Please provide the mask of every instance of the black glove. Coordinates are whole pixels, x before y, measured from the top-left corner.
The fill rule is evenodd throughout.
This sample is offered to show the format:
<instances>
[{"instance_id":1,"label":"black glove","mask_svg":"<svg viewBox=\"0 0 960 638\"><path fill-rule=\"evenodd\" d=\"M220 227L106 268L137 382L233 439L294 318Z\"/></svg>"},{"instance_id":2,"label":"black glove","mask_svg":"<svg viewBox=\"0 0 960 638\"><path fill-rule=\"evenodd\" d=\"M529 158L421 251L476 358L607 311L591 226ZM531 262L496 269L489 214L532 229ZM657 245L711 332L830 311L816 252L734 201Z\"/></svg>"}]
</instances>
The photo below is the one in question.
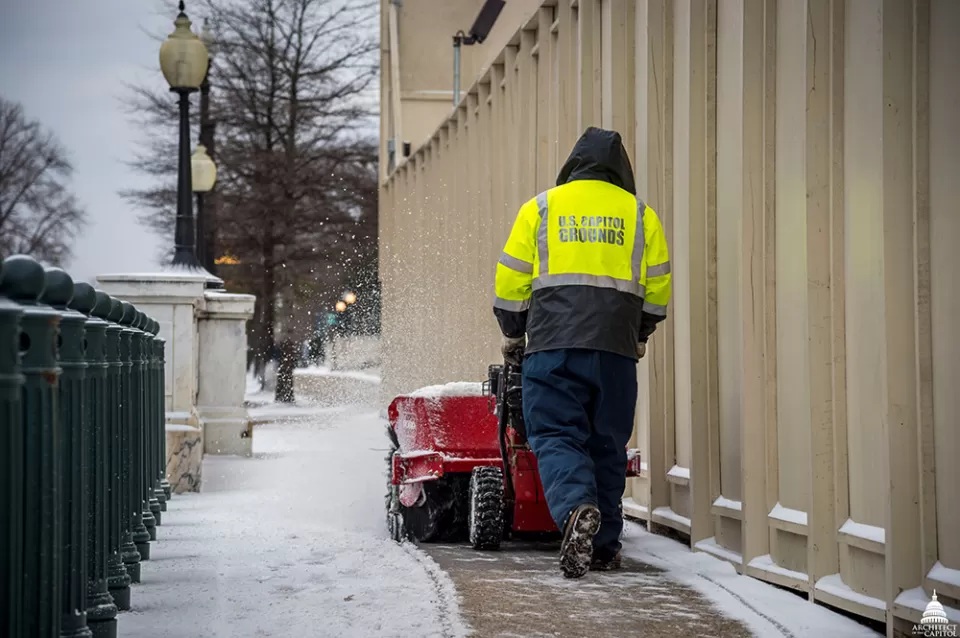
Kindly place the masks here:
<instances>
[{"instance_id":1,"label":"black glove","mask_svg":"<svg viewBox=\"0 0 960 638\"><path fill-rule=\"evenodd\" d=\"M525 336L513 338L502 336L501 352L506 363L519 366L522 363L526 342Z\"/></svg>"}]
</instances>

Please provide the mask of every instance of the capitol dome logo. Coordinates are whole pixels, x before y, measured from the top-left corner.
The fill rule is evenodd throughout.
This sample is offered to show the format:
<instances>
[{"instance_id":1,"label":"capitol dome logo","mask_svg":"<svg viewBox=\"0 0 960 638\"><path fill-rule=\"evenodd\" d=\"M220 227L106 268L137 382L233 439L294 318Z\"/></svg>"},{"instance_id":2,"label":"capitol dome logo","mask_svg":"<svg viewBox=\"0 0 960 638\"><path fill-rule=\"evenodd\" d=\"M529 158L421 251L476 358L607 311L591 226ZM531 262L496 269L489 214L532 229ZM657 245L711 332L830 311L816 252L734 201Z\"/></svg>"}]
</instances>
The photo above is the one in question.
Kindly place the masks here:
<instances>
[{"instance_id":1,"label":"capitol dome logo","mask_svg":"<svg viewBox=\"0 0 960 638\"><path fill-rule=\"evenodd\" d=\"M958 634L958 628L956 624L951 624L942 604L937 599L936 591L934 589L932 597L921 617L920 625L914 625L913 632L914 636L922 636L932 638L957 638Z\"/></svg>"}]
</instances>

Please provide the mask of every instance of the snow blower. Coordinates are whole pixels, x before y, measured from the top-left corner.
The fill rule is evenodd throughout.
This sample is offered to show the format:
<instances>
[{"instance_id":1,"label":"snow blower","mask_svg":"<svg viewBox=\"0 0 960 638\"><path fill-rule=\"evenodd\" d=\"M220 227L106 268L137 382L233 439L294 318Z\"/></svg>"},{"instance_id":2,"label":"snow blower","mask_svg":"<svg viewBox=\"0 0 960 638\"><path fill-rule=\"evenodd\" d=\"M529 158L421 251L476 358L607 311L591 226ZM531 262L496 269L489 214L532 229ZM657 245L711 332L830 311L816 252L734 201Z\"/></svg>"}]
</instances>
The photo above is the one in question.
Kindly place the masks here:
<instances>
[{"instance_id":1,"label":"snow blower","mask_svg":"<svg viewBox=\"0 0 960 638\"><path fill-rule=\"evenodd\" d=\"M392 539L420 542L469 540L474 549L498 549L506 536L561 536L548 511L535 457L527 442L522 412L521 367L508 364L488 366L488 379L482 383L453 383L398 396L388 408L388 434L392 443L388 461L387 525ZM640 458L637 450L629 450L627 476L639 476Z\"/></svg>"}]
</instances>

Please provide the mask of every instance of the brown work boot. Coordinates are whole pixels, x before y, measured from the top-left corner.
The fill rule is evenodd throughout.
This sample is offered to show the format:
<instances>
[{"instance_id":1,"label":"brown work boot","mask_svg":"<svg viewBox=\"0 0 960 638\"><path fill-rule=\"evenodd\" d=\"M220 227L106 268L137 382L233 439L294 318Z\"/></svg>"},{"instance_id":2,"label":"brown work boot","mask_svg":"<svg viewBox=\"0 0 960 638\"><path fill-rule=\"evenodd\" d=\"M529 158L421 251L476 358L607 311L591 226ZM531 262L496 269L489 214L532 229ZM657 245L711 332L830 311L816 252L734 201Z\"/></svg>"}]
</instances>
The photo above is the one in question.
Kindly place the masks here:
<instances>
[{"instance_id":1,"label":"brown work boot","mask_svg":"<svg viewBox=\"0 0 960 638\"><path fill-rule=\"evenodd\" d=\"M593 550L592 542L594 535L599 531L601 518L599 510L594 504L584 504L577 507L567 520L560 552L560 566L563 573L567 578L579 578L586 574L590 566Z\"/></svg>"},{"instance_id":2,"label":"brown work boot","mask_svg":"<svg viewBox=\"0 0 960 638\"><path fill-rule=\"evenodd\" d=\"M621 555L618 551L613 557L607 558L594 556L591 561L589 569L592 571L612 571L621 569L622 566Z\"/></svg>"}]
</instances>

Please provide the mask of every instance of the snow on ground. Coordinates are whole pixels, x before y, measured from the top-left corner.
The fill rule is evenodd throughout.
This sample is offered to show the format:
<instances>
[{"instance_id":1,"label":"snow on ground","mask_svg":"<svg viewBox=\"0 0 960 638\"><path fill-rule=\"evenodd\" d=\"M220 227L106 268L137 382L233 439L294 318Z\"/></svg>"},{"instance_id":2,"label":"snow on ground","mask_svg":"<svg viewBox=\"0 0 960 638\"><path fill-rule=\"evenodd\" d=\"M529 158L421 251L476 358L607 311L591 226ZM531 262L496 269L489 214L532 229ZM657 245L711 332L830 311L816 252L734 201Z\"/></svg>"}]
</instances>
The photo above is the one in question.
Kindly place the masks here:
<instances>
[{"instance_id":1,"label":"snow on ground","mask_svg":"<svg viewBox=\"0 0 960 638\"><path fill-rule=\"evenodd\" d=\"M386 436L376 411L317 410L308 423L257 426L254 437L254 458L206 456L201 495L177 495L170 502L152 549L152 559L144 564L142 582L132 590L134 610L120 616L119 635L155 638L174 636L236 638L262 636L307 637L450 637L467 635L451 580L429 557L408 545L400 546L386 538L384 514Z\"/></svg>"},{"instance_id":2,"label":"snow on ground","mask_svg":"<svg viewBox=\"0 0 960 638\"><path fill-rule=\"evenodd\" d=\"M738 574L731 564L703 552L692 552L685 546L669 538L652 534L636 523L628 522L625 527L623 542L625 555L665 570L674 579L695 588L714 602L723 613L746 623L757 636L784 636L797 638L818 636L875 638L881 634L825 607L811 603L798 596L748 576Z\"/></svg>"}]
</instances>

